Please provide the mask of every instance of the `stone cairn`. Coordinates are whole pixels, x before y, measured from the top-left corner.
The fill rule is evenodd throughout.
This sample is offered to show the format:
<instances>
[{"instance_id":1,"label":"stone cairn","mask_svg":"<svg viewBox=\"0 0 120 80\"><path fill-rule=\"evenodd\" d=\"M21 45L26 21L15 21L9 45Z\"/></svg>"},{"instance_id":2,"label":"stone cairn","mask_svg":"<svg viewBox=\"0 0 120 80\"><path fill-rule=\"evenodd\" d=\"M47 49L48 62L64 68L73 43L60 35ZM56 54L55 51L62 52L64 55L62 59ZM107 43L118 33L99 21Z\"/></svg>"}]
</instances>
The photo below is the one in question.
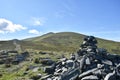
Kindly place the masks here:
<instances>
[{"instance_id":1,"label":"stone cairn","mask_svg":"<svg viewBox=\"0 0 120 80\"><path fill-rule=\"evenodd\" d=\"M97 48L96 43L97 45L97 41L95 37L91 36L86 36L84 39L83 43L80 46L79 52L78 50L77 53L73 54L71 54L70 59L64 58L63 58L59 60L61 61L57 62L51 66L46 68L45 71L49 75L41 77L41 80L120 80L120 56L115 54L112 54L108 53L106 49L101 48Z\"/></svg>"}]
</instances>

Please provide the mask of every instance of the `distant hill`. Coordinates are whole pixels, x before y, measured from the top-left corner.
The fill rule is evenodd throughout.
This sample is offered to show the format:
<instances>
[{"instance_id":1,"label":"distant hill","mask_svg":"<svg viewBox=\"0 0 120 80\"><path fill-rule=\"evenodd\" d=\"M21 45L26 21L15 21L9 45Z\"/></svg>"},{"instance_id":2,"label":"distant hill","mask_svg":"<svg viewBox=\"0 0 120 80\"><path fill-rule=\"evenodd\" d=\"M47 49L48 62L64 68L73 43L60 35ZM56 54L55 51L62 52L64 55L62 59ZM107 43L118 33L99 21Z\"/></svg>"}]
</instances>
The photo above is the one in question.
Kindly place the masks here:
<instances>
[{"instance_id":1,"label":"distant hill","mask_svg":"<svg viewBox=\"0 0 120 80\"><path fill-rule=\"evenodd\" d=\"M82 42L82 40L84 36L84 35L72 32L62 32L60 33L48 33L39 37L32 38L26 39L23 41L28 41L38 44L40 44L49 50L62 51L74 51L79 48L79 46Z\"/></svg>"},{"instance_id":2,"label":"distant hill","mask_svg":"<svg viewBox=\"0 0 120 80\"><path fill-rule=\"evenodd\" d=\"M58 51L73 52L77 51L79 48L80 44L82 44L83 39L85 36L85 35L77 33L71 32L65 32L55 33L49 32L51 33L44 34L44 35L32 38L25 39L18 42L20 43L17 44L20 44L22 49L23 50L27 50L25 49L30 50L30 49L34 50L41 50L54 51ZM98 47L104 48L108 50L109 52L113 53L120 54L120 42L117 42L103 39L97 38L98 42ZM13 40L9 41L0 41L0 49L13 49L14 51L15 45L13 44Z\"/></svg>"}]
</instances>

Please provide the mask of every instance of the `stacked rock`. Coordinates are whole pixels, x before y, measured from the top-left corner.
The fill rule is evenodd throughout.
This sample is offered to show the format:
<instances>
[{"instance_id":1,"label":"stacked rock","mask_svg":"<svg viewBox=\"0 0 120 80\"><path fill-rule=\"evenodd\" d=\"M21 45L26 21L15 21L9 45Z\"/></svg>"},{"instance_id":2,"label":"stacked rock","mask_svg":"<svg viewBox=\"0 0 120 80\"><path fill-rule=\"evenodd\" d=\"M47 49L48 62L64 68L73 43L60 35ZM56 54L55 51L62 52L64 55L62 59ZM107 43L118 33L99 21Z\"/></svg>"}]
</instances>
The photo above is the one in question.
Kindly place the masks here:
<instances>
[{"instance_id":1,"label":"stacked rock","mask_svg":"<svg viewBox=\"0 0 120 80\"><path fill-rule=\"evenodd\" d=\"M97 48L96 43L97 45L97 41L95 37L93 36L86 36L84 39L84 40L80 47L81 47L79 51L75 54L71 54L71 55L70 59L64 58L60 60L61 61L55 63L53 67L53 64L49 69L49 71L53 71L51 72L53 73L47 72L49 74L45 77L41 78L41 80L120 80L120 56L115 54L112 54L108 53L106 49L101 48Z\"/></svg>"}]
</instances>

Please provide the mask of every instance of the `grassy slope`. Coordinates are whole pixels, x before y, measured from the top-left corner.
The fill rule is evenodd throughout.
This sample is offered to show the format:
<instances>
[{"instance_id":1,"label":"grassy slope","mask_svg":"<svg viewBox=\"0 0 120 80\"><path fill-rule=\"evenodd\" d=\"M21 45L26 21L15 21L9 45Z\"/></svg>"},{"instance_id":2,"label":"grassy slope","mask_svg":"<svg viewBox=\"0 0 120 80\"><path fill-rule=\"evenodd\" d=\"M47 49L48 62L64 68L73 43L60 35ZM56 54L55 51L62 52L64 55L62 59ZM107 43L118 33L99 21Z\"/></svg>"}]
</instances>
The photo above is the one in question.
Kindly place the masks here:
<instances>
[{"instance_id":1,"label":"grassy slope","mask_svg":"<svg viewBox=\"0 0 120 80\"><path fill-rule=\"evenodd\" d=\"M15 46L14 46L12 41L0 41L0 50L11 50L15 48Z\"/></svg>"},{"instance_id":2,"label":"grassy slope","mask_svg":"<svg viewBox=\"0 0 120 80\"><path fill-rule=\"evenodd\" d=\"M25 41L31 41L35 43L37 45L43 45L38 47L40 48L43 49L53 50L58 51L71 51L69 52L73 51L77 50L75 49L79 47L80 43L82 43L83 35L81 35L77 33L65 32L61 32L63 33L55 33L49 34L51 33L47 34L43 35L43 36L30 39L26 39Z\"/></svg>"},{"instance_id":3,"label":"grassy slope","mask_svg":"<svg viewBox=\"0 0 120 80\"><path fill-rule=\"evenodd\" d=\"M79 49L79 46L82 42L85 35L80 34L71 32L63 32L61 33L52 33L46 34L42 36L33 38L26 39L21 41L19 41L20 46L21 44L22 49L26 49L41 50L62 51L67 52L63 54L68 55L68 51L70 52L74 52ZM9 79L10 80L15 80L18 76L19 78L19 80L22 80L23 77L24 79L28 80L29 77L35 74L37 73L35 73L30 70L28 74L29 75L23 75L25 71L27 66L30 65L36 65L32 63L34 62L24 61L26 62L20 63L22 64L22 68L20 68L18 72L15 71L11 73L12 72L6 72L6 69L3 68L3 66L0 70L4 73L3 75L4 76L0 78L0 80L5 80ZM101 47L106 48L109 52L116 53L120 54L120 44L119 42L115 42L111 41L98 38L97 37L98 42L98 46ZM16 47L13 45L13 41L12 40L10 41L0 41L0 47L1 51L3 49L12 49L12 50ZM40 57L51 57L52 59L56 59L56 57L58 57L62 54L64 53L59 52L59 55L57 51L57 53L54 54L56 55L48 55L50 54L42 55L42 56L39 54L33 53L33 55L31 57L35 59L35 58ZM15 68L17 67L14 66L10 69ZM42 70L40 72L39 70L37 74L42 72ZM5 72L3 72L4 70L5 70Z\"/></svg>"},{"instance_id":4,"label":"grassy slope","mask_svg":"<svg viewBox=\"0 0 120 80\"><path fill-rule=\"evenodd\" d=\"M25 39L31 41L39 45L39 44L43 46L40 47L44 49L45 48L46 48L50 50L64 51L68 51L73 52L77 50L78 50L79 46L82 42L84 37L86 36L78 33L70 32L62 32L60 33L51 33L44 35L41 37L32 38L31 40L29 39ZM120 52L120 47L119 49L120 44L119 42L109 41L111 40L106 40L98 38L97 37L98 43L98 47L104 48L108 50L108 51L112 53L116 53L119 54Z\"/></svg>"},{"instance_id":5,"label":"grassy slope","mask_svg":"<svg viewBox=\"0 0 120 80\"><path fill-rule=\"evenodd\" d=\"M49 33L38 37L30 38L20 41L20 42L22 49L26 49L41 50L56 51L72 52L74 52L79 49L79 46L82 42L85 35L79 34L80 33L68 32L62 32L60 33ZM116 53L119 54L120 52L120 47L119 49L120 43L118 42L116 42L102 39L98 38L97 37L98 42L98 46L106 49L110 52L112 53ZM9 47L10 48L14 49L14 45L9 41L3 42L4 41L0 42L0 49L4 49Z\"/></svg>"}]
</instances>

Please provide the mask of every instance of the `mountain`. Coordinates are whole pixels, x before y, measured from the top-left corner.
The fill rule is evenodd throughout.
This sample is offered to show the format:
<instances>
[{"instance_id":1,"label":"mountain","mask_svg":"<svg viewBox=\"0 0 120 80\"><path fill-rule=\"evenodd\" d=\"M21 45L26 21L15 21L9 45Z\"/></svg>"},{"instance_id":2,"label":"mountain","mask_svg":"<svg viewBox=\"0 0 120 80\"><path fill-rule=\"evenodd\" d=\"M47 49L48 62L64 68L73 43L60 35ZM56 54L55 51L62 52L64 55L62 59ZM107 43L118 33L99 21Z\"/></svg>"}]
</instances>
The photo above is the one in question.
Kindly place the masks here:
<instances>
[{"instance_id":1,"label":"mountain","mask_svg":"<svg viewBox=\"0 0 120 80\"><path fill-rule=\"evenodd\" d=\"M70 52L74 52L78 50L80 45L81 44L82 44L83 39L86 35L81 34L73 32L66 32L54 33L50 32L50 33L45 34L41 36L30 38L22 40L17 41L17 44L19 44L21 48L21 50L32 50L30 49L34 50L53 51L59 51ZM108 51L109 52L119 54L120 52L120 42L117 42L103 39L99 38L97 38L98 42L98 47L107 49ZM16 46L13 44L14 40L10 40L12 41L0 41L0 49L14 49Z\"/></svg>"}]
</instances>

